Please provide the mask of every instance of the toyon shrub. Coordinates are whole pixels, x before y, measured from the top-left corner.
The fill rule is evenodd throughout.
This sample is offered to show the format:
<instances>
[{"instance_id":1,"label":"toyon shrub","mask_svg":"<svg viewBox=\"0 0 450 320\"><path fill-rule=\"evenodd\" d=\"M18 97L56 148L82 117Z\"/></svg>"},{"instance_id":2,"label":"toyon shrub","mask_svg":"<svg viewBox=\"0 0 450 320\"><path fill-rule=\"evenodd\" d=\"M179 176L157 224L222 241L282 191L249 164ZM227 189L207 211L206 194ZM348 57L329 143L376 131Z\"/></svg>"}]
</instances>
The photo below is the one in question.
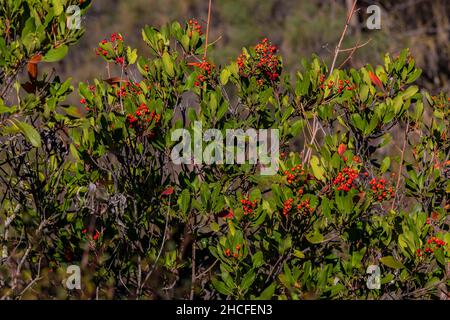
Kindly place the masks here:
<instances>
[{"instance_id":1,"label":"toyon shrub","mask_svg":"<svg viewBox=\"0 0 450 320\"><path fill-rule=\"evenodd\" d=\"M224 66L216 65L204 54L206 38L201 20L168 24L159 29L146 25L141 35L150 50L139 54L119 32L100 41L92 57L108 67L109 79L93 79L78 84L79 104L69 106L65 98L75 90L69 81L52 74L39 73L40 65L61 60L84 31L66 28L65 6L77 3L83 15L91 1L59 1L6 0L0 9L0 237L1 241L0 298L205 299L443 299L448 297L450 266L449 228L450 190L450 100L444 92L434 97L413 83L422 75L407 49L394 57L386 54L383 65L331 71L316 57L302 63L297 72L286 72L278 48L266 38ZM173 131L183 128L196 135L194 122L201 122L204 129L279 129L280 148L279 171L274 175L260 175L261 164L172 164L171 153L176 142L171 139ZM81 290L69 290L65 285L69 265L80 266ZM378 280L366 270L375 266L381 272ZM379 280L379 287L369 285Z\"/></svg>"}]
</instances>

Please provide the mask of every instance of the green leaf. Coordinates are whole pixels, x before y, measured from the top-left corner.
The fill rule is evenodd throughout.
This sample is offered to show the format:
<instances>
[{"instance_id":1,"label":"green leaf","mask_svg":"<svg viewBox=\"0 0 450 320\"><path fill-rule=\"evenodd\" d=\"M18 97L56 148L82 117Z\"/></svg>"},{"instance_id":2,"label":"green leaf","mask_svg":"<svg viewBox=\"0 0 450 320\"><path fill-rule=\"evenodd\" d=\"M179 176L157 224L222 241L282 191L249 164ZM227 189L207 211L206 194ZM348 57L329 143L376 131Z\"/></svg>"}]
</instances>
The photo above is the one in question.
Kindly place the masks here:
<instances>
[{"instance_id":1,"label":"green leaf","mask_svg":"<svg viewBox=\"0 0 450 320\"><path fill-rule=\"evenodd\" d=\"M298 136L301 130L304 126L305 125L305 121L303 119L299 119L291 124L289 133L294 137Z\"/></svg>"},{"instance_id":2,"label":"green leaf","mask_svg":"<svg viewBox=\"0 0 450 320\"><path fill-rule=\"evenodd\" d=\"M383 161L382 160L381 169L380 168L381 172L381 173L385 173L389 168L391 163L391 161L390 157L385 157Z\"/></svg>"},{"instance_id":3,"label":"green leaf","mask_svg":"<svg viewBox=\"0 0 450 320\"><path fill-rule=\"evenodd\" d=\"M361 85L359 92L359 97L362 102L365 102L367 99L369 91L369 87L366 85Z\"/></svg>"},{"instance_id":4,"label":"green leaf","mask_svg":"<svg viewBox=\"0 0 450 320\"><path fill-rule=\"evenodd\" d=\"M220 230L220 226L215 222L211 223L210 227L212 231L217 232Z\"/></svg>"},{"instance_id":5,"label":"green leaf","mask_svg":"<svg viewBox=\"0 0 450 320\"><path fill-rule=\"evenodd\" d=\"M263 203L262 205L263 211L268 213L271 214L274 212L274 211L271 206L271 202L264 200L263 199Z\"/></svg>"},{"instance_id":6,"label":"green leaf","mask_svg":"<svg viewBox=\"0 0 450 320\"><path fill-rule=\"evenodd\" d=\"M249 200L251 201L255 201L253 200L259 201L261 198L261 191L257 188L256 188L252 190L249 195Z\"/></svg>"},{"instance_id":7,"label":"green leaf","mask_svg":"<svg viewBox=\"0 0 450 320\"><path fill-rule=\"evenodd\" d=\"M365 132L365 128L367 124L367 122L357 113L353 114L352 113L351 117L350 117L353 124L356 128L363 132Z\"/></svg>"},{"instance_id":8,"label":"green leaf","mask_svg":"<svg viewBox=\"0 0 450 320\"><path fill-rule=\"evenodd\" d=\"M393 101L393 109L395 114L398 114L400 112L403 105L403 99L401 95L398 95Z\"/></svg>"},{"instance_id":9,"label":"green leaf","mask_svg":"<svg viewBox=\"0 0 450 320\"><path fill-rule=\"evenodd\" d=\"M385 256L380 259L380 262L389 267L395 269L400 269L404 267L404 266L401 262L397 260L392 256Z\"/></svg>"},{"instance_id":10,"label":"green leaf","mask_svg":"<svg viewBox=\"0 0 450 320\"><path fill-rule=\"evenodd\" d=\"M229 109L229 105L225 100L220 106L218 110L216 115L217 119L219 122L226 113Z\"/></svg>"},{"instance_id":11,"label":"green leaf","mask_svg":"<svg viewBox=\"0 0 450 320\"><path fill-rule=\"evenodd\" d=\"M264 264L263 257L263 255L261 251L259 251L253 255L252 258L252 263L254 268L258 268Z\"/></svg>"},{"instance_id":12,"label":"green leaf","mask_svg":"<svg viewBox=\"0 0 450 320\"><path fill-rule=\"evenodd\" d=\"M221 275L222 279L227 287L230 288L234 288L235 286L235 284L232 277L231 278L230 273L224 270ZM224 266L223 264L222 266Z\"/></svg>"},{"instance_id":13,"label":"green leaf","mask_svg":"<svg viewBox=\"0 0 450 320\"><path fill-rule=\"evenodd\" d=\"M59 16L63 11L64 9L61 0L52 0L54 14L55 16Z\"/></svg>"},{"instance_id":14,"label":"green leaf","mask_svg":"<svg viewBox=\"0 0 450 320\"><path fill-rule=\"evenodd\" d=\"M155 49L152 45L155 38L156 33L157 33L155 29L150 26L147 25L143 28L142 33L142 37L144 41L154 49Z\"/></svg>"},{"instance_id":15,"label":"green leaf","mask_svg":"<svg viewBox=\"0 0 450 320\"><path fill-rule=\"evenodd\" d=\"M422 70L420 69L415 69L410 75L408 78L406 83L409 84L413 82L419 78L422 73Z\"/></svg>"},{"instance_id":16,"label":"green leaf","mask_svg":"<svg viewBox=\"0 0 450 320\"><path fill-rule=\"evenodd\" d=\"M137 49L133 49L133 50L129 47L127 47L127 56L128 64L130 64L130 65L135 63L138 57L137 53Z\"/></svg>"},{"instance_id":17,"label":"green leaf","mask_svg":"<svg viewBox=\"0 0 450 320\"><path fill-rule=\"evenodd\" d=\"M277 283L272 283L270 286L265 289L257 299L260 300L268 300L272 298L275 292L276 284Z\"/></svg>"},{"instance_id":18,"label":"green leaf","mask_svg":"<svg viewBox=\"0 0 450 320\"><path fill-rule=\"evenodd\" d=\"M63 108L63 109L68 116L75 118L81 118L82 116L82 114L79 109L75 106L70 106Z\"/></svg>"},{"instance_id":19,"label":"green leaf","mask_svg":"<svg viewBox=\"0 0 450 320\"><path fill-rule=\"evenodd\" d=\"M228 296L232 294L232 291L222 282L214 278L212 279L212 283L215 289L220 293L224 295Z\"/></svg>"},{"instance_id":20,"label":"green leaf","mask_svg":"<svg viewBox=\"0 0 450 320\"><path fill-rule=\"evenodd\" d=\"M181 26L179 22L176 21L172 23L171 28L171 33L177 36L181 34L182 30Z\"/></svg>"},{"instance_id":21,"label":"green leaf","mask_svg":"<svg viewBox=\"0 0 450 320\"><path fill-rule=\"evenodd\" d=\"M167 51L163 53L162 58L164 69L167 74L172 78L175 74L174 70L174 66L170 55Z\"/></svg>"},{"instance_id":22,"label":"green leaf","mask_svg":"<svg viewBox=\"0 0 450 320\"><path fill-rule=\"evenodd\" d=\"M375 129L379 123L378 115L374 114L371 119L369 124L366 126L365 127L363 131L364 131L365 136L367 136L371 134Z\"/></svg>"},{"instance_id":23,"label":"green leaf","mask_svg":"<svg viewBox=\"0 0 450 320\"><path fill-rule=\"evenodd\" d=\"M293 255L294 253L294 256L300 259L301 259L305 258L305 254L302 251L295 249Z\"/></svg>"},{"instance_id":24,"label":"green leaf","mask_svg":"<svg viewBox=\"0 0 450 320\"><path fill-rule=\"evenodd\" d=\"M70 93L73 89L73 88L71 85L72 78L68 78L67 80L62 83L57 92L57 95L60 96Z\"/></svg>"},{"instance_id":25,"label":"green leaf","mask_svg":"<svg viewBox=\"0 0 450 320\"><path fill-rule=\"evenodd\" d=\"M252 269L246 273L243 278L240 287L241 289L246 290L252 285L256 278L256 275L253 269Z\"/></svg>"},{"instance_id":26,"label":"green leaf","mask_svg":"<svg viewBox=\"0 0 450 320\"><path fill-rule=\"evenodd\" d=\"M195 48L197 45L199 41L200 37L199 33L196 31L195 30L192 34L191 38L190 39L190 44L191 48L195 49Z\"/></svg>"},{"instance_id":27,"label":"green leaf","mask_svg":"<svg viewBox=\"0 0 450 320\"><path fill-rule=\"evenodd\" d=\"M416 86L411 86L403 93L402 97L405 101L406 100L410 98L416 94L419 90L420 89Z\"/></svg>"},{"instance_id":28,"label":"green leaf","mask_svg":"<svg viewBox=\"0 0 450 320\"><path fill-rule=\"evenodd\" d=\"M351 210L351 204L347 203L349 202L353 203L353 201L351 197L343 196L338 193L336 193L335 196L335 200L336 206L339 212L346 214L349 214L349 207Z\"/></svg>"},{"instance_id":29,"label":"green leaf","mask_svg":"<svg viewBox=\"0 0 450 320\"><path fill-rule=\"evenodd\" d=\"M279 245L279 251L280 253L284 253L284 252L292 247L292 240L291 235L288 234L281 242Z\"/></svg>"},{"instance_id":30,"label":"green leaf","mask_svg":"<svg viewBox=\"0 0 450 320\"><path fill-rule=\"evenodd\" d=\"M318 232L314 232L306 235L306 238L310 243L315 244L321 243L324 240L323 235Z\"/></svg>"},{"instance_id":31,"label":"green leaf","mask_svg":"<svg viewBox=\"0 0 450 320\"><path fill-rule=\"evenodd\" d=\"M446 263L447 265L446 261L444 251L440 249L436 249L434 252L434 255L437 261L442 268L445 269Z\"/></svg>"},{"instance_id":32,"label":"green leaf","mask_svg":"<svg viewBox=\"0 0 450 320\"><path fill-rule=\"evenodd\" d=\"M183 214L185 214L188 212L190 205L191 197L190 193L188 189L184 189L181 194L178 200L178 203Z\"/></svg>"},{"instance_id":33,"label":"green leaf","mask_svg":"<svg viewBox=\"0 0 450 320\"><path fill-rule=\"evenodd\" d=\"M183 47L183 48L187 53L189 50L189 46L190 38L186 35L184 35L182 36L180 41Z\"/></svg>"},{"instance_id":34,"label":"green leaf","mask_svg":"<svg viewBox=\"0 0 450 320\"><path fill-rule=\"evenodd\" d=\"M285 123L288 119L293 113L295 111L293 107L291 106L290 106L284 111L281 121L281 123Z\"/></svg>"},{"instance_id":35,"label":"green leaf","mask_svg":"<svg viewBox=\"0 0 450 320\"><path fill-rule=\"evenodd\" d=\"M36 129L32 126L24 122L22 122L16 119L12 119L8 121L10 121L15 129L19 130L25 137L33 146L38 148L41 147L41 139L40 135Z\"/></svg>"},{"instance_id":36,"label":"green leaf","mask_svg":"<svg viewBox=\"0 0 450 320\"><path fill-rule=\"evenodd\" d=\"M0 105L0 114L7 113L11 114L12 113L16 112L17 107L15 106L9 107L5 105ZM2 103L1 99L0 102L1 103Z\"/></svg>"},{"instance_id":37,"label":"green leaf","mask_svg":"<svg viewBox=\"0 0 450 320\"><path fill-rule=\"evenodd\" d=\"M220 74L220 81L222 85L226 85L228 82L230 75L231 75L229 70L227 69L223 69Z\"/></svg>"},{"instance_id":38,"label":"green leaf","mask_svg":"<svg viewBox=\"0 0 450 320\"><path fill-rule=\"evenodd\" d=\"M325 180L324 171L323 167L320 164L320 162L317 156L313 156L310 161L310 163L314 176L318 179L323 181Z\"/></svg>"},{"instance_id":39,"label":"green leaf","mask_svg":"<svg viewBox=\"0 0 450 320\"><path fill-rule=\"evenodd\" d=\"M43 61L48 62L55 62L60 60L64 58L68 52L68 46L64 45L61 46L57 48L53 48L48 51L43 58Z\"/></svg>"},{"instance_id":40,"label":"green leaf","mask_svg":"<svg viewBox=\"0 0 450 320\"><path fill-rule=\"evenodd\" d=\"M70 150L71 155L73 156L75 160L79 161L80 159L79 155L78 150L75 146L74 144L70 144L69 148Z\"/></svg>"},{"instance_id":41,"label":"green leaf","mask_svg":"<svg viewBox=\"0 0 450 320\"><path fill-rule=\"evenodd\" d=\"M384 277L381 279L380 284L386 284L390 282L394 279L394 275L391 273L388 274Z\"/></svg>"}]
</instances>

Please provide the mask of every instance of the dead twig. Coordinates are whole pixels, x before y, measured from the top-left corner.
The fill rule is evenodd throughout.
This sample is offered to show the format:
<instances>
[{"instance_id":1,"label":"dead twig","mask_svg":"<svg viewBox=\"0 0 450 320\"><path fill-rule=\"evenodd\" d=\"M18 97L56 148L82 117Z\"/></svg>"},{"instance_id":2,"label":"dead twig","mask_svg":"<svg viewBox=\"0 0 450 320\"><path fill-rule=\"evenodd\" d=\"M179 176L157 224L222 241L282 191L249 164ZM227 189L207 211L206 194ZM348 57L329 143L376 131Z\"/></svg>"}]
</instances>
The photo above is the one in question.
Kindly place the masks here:
<instances>
[{"instance_id":1,"label":"dead twig","mask_svg":"<svg viewBox=\"0 0 450 320\"><path fill-rule=\"evenodd\" d=\"M361 45L358 45L358 44L351 48L345 49L340 50L340 52L344 52L351 51L348 57L342 62L338 68L340 69L352 58L354 53L355 53L357 49L361 48L368 44L371 40L370 38L368 41Z\"/></svg>"},{"instance_id":2,"label":"dead twig","mask_svg":"<svg viewBox=\"0 0 450 320\"><path fill-rule=\"evenodd\" d=\"M354 0L352 7L347 17L346 23L337 46L336 46L332 64L330 70L329 74L331 75L335 67L338 55L339 55L341 46L344 38L349 26L351 19L353 16L356 10L355 10L357 2L357 0Z\"/></svg>"},{"instance_id":3,"label":"dead twig","mask_svg":"<svg viewBox=\"0 0 450 320\"><path fill-rule=\"evenodd\" d=\"M208 43L209 35L209 30L210 26L211 16L212 0L209 0L208 9L208 14L206 30L205 41L205 48L204 53L203 60L206 60L207 56Z\"/></svg>"}]
</instances>

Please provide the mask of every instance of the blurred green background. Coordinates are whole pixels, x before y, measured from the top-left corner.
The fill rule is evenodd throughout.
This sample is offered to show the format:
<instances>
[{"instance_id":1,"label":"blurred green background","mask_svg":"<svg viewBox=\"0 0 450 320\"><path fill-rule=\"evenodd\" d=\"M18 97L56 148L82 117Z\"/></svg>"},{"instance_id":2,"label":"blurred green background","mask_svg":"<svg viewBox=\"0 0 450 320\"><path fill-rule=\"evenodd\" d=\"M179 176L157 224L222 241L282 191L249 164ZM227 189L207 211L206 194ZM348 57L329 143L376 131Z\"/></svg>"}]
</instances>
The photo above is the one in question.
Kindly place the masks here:
<instances>
[{"instance_id":1,"label":"blurred green background","mask_svg":"<svg viewBox=\"0 0 450 320\"><path fill-rule=\"evenodd\" d=\"M354 0L213 0L212 19L210 42L216 42L210 56L218 64L224 64L237 57L244 46L251 46L266 36L279 46L287 69L293 71L299 68L301 59L310 57L313 53L319 56L330 66L334 48L344 27L347 11ZM366 63L379 64L383 62L383 56L385 52L396 54L403 48L409 47L424 73L421 84L434 93L449 89L450 65L450 0L360 1L358 3L359 10L350 23L350 27L342 48L348 48L371 39L370 43L357 50L345 67L358 67ZM206 24L208 4L208 0L94 0L93 5L87 16L83 17L82 24L86 29L86 33L81 42L70 51L68 58L63 60L56 68L63 76L73 76L75 82L98 78L107 77L104 65L93 53L99 41L113 32L123 33L126 42L135 47L142 53L148 52L141 38L141 28L147 24L157 27L174 20L183 22L190 18L197 18L203 26ZM367 7L374 4L381 8L381 30L367 30L366 23L368 16ZM337 66L346 58L347 54L343 53L338 61Z\"/></svg>"}]
</instances>

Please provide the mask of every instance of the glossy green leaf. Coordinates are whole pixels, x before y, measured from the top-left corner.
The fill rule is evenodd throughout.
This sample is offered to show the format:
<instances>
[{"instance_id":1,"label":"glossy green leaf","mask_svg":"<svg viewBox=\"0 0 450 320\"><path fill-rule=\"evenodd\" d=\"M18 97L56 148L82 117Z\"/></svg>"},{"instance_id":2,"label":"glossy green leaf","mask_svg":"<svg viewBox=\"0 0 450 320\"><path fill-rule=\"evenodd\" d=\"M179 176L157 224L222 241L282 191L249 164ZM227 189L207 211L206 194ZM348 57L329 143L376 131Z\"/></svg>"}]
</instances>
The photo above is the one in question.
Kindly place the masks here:
<instances>
[{"instance_id":1,"label":"glossy green leaf","mask_svg":"<svg viewBox=\"0 0 450 320\"><path fill-rule=\"evenodd\" d=\"M12 119L10 120L9 120L13 126L14 127L21 132L30 143L35 147L41 147L41 138L39 132L32 126L31 125L16 119Z\"/></svg>"},{"instance_id":2,"label":"glossy green leaf","mask_svg":"<svg viewBox=\"0 0 450 320\"><path fill-rule=\"evenodd\" d=\"M68 51L68 46L64 45L62 45L57 48L53 48L48 51L43 58L43 61L48 62L56 62L62 59L67 55Z\"/></svg>"},{"instance_id":3,"label":"glossy green leaf","mask_svg":"<svg viewBox=\"0 0 450 320\"><path fill-rule=\"evenodd\" d=\"M397 260L392 256L386 256L381 258L380 257L380 262L389 267L395 269L400 269L404 267L404 266L401 262Z\"/></svg>"}]
</instances>

